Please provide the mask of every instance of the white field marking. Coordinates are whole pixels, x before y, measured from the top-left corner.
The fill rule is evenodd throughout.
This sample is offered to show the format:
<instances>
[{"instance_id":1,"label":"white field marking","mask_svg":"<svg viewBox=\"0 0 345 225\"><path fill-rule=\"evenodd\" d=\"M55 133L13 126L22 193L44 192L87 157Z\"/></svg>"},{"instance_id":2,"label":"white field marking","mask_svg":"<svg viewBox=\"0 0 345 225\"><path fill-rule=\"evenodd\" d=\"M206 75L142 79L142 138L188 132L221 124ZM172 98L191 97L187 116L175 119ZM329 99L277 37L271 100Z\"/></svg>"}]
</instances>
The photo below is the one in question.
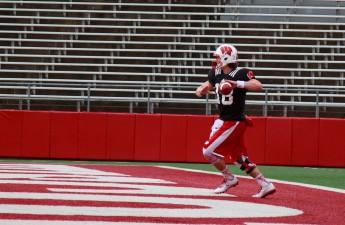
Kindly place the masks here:
<instances>
[{"instance_id":1,"label":"white field marking","mask_svg":"<svg viewBox=\"0 0 345 225\"><path fill-rule=\"evenodd\" d=\"M32 177L31 180L14 180L10 179L8 180L4 179L0 179L0 183L9 184L34 184L61 185L66 185L87 186L101 186L103 185L107 187L114 187L113 183L155 183L176 184L173 182L167 181L159 179L149 178L127 177L124 178L126 179L121 179L121 177L102 177L105 179L100 179L94 180L89 179L90 182L86 182L80 183L76 178L77 182L72 181L68 181L67 182L65 178L58 179L51 181L50 181L48 177L46 181L44 178L40 179L36 179ZM106 183L94 183L96 182L108 182ZM61 181L61 180L65 180L66 181ZM12 182L12 181L16 181L17 182ZM81 185L84 184L86 185ZM102 185L97 185L100 184Z\"/></svg>"},{"instance_id":2,"label":"white field marking","mask_svg":"<svg viewBox=\"0 0 345 225\"><path fill-rule=\"evenodd\" d=\"M74 201L80 200L83 201L96 201L119 202L171 204L202 206L206 208L195 208L191 209L185 208L179 209L173 208L141 208L119 207L103 207L81 206L61 206L39 205L1 204L0 213L5 213L29 215L64 215L101 216L128 216L178 218L209 218L210 216L214 218L239 218L270 217L293 216L302 214L302 211L285 207L254 203L225 200L203 199L165 197L128 196L104 195L70 194L40 193L5 192L0 192L0 198L15 199L65 200Z\"/></svg>"},{"instance_id":3,"label":"white field marking","mask_svg":"<svg viewBox=\"0 0 345 225\"><path fill-rule=\"evenodd\" d=\"M1 172L3 170L7 170L14 171L21 170L25 170L29 169L29 168L25 167L1 167L0 165L0 168ZM44 169L46 170L34 168L30 168L30 169L30 171L51 171L47 169Z\"/></svg>"},{"instance_id":4,"label":"white field marking","mask_svg":"<svg viewBox=\"0 0 345 225\"><path fill-rule=\"evenodd\" d=\"M73 182L101 182L99 181L108 182L103 179L101 179L98 177L86 177L88 178L82 177L65 177L67 178L61 177L37 177L35 178L31 178L31 180L48 181L56 181ZM113 182L117 182L118 179L115 178ZM109 182L111 182L110 180Z\"/></svg>"},{"instance_id":5,"label":"white field marking","mask_svg":"<svg viewBox=\"0 0 345 225\"><path fill-rule=\"evenodd\" d=\"M54 185L59 185L62 179L58 178L52 178L50 174L40 174L30 173L30 169L40 169L45 170L49 169L51 172L55 172L66 173L67 175L71 175L78 176L88 174L89 177L84 178L86 179L73 178L69 179L64 177L64 180L67 180L69 185L80 185L79 181L86 181L85 184L81 186L87 186L87 184L93 186L100 186L95 183L90 184L86 182L120 182L153 183L170 183L174 184L174 182L170 182L159 179L151 178L143 178L133 177L129 175L119 173L105 172L97 170L80 167L71 166L67 165L52 165L30 164L17 164L27 168L27 170L22 172L24 174L17 173L13 174L9 173L0 173L0 183L6 183L11 184L15 183L20 184L46 184L44 183L36 183L36 181L45 180L60 181L55 183ZM20 180L13 182L15 178L29 178L30 180L26 181ZM107 184L101 184L101 186L107 186ZM109 187L112 187L111 183ZM66 182L63 184L67 184L67 181ZM10 179L12 180L5 180Z\"/></svg>"},{"instance_id":6,"label":"white field marking","mask_svg":"<svg viewBox=\"0 0 345 225\"><path fill-rule=\"evenodd\" d=\"M67 182L53 181L46 181L26 180L0 180L0 184L13 184L44 185L65 186L77 186L98 187L117 187L119 182L120 183L126 183L130 181L124 180L119 180L118 183L107 183L97 182L99 183L93 182L72 182L65 181ZM131 179L131 182L138 183L152 183L157 184L155 183L164 184L176 184L173 182L156 179L142 178L135 178L135 177Z\"/></svg>"},{"instance_id":7,"label":"white field marking","mask_svg":"<svg viewBox=\"0 0 345 225\"><path fill-rule=\"evenodd\" d=\"M44 168L40 167L38 168L39 165L40 164L13 164L1 163L0 161L0 168L3 169L5 168L10 169L25 169L30 168L35 169L43 169L47 170L47 168Z\"/></svg>"},{"instance_id":8,"label":"white field marking","mask_svg":"<svg viewBox=\"0 0 345 225\"><path fill-rule=\"evenodd\" d=\"M66 193L101 194L141 194L164 195L172 195L181 196L179 195L188 196L219 196L236 197L227 193L217 194L214 193L213 190L202 188L180 187L149 185L122 184L118 184L117 187L120 188L128 188L126 189L114 190L102 189L104 190L96 189L81 189L77 188L73 189L59 188L48 188L49 191L53 192Z\"/></svg>"},{"instance_id":9,"label":"white field marking","mask_svg":"<svg viewBox=\"0 0 345 225\"><path fill-rule=\"evenodd\" d=\"M45 182L32 182L32 180L55 180L60 181L64 180L73 181L89 181L93 182L97 181L114 182L149 182L168 183L172 182L166 182L158 179L129 177L129 175L114 173L115 175L119 175L119 177L115 176L110 176L109 174L113 175L113 173L108 173L104 176L98 177L99 171L96 171L95 175L87 175L89 176L84 175L80 176L80 172L83 172L84 168L75 167L69 166L50 165L46 165L51 168L58 169L67 170L73 173L67 174L56 174L52 172L48 174L42 173L37 174L35 173L31 173L31 170L27 170L23 171L22 170L23 174L17 173L13 174L9 173L0 173L0 183L13 183L13 179L20 178L20 179L24 178L31 179L31 180L23 182L22 184L48 184ZM30 167L30 169L37 169L37 167L43 167L44 165L38 165L34 164L29 166L25 165L26 167ZM74 185L75 183L70 182L66 182L61 185ZM89 169L85 169L87 173L90 172ZM20 183L23 181L16 181L16 183ZM88 185L92 185L94 184L85 183ZM76 170L77 174L72 172ZM53 182L49 184L57 184ZM121 179L126 176L126 179ZM12 180L5 180L10 179Z\"/></svg>"},{"instance_id":10,"label":"white field marking","mask_svg":"<svg viewBox=\"0 0 345 225\"><path fill-rule=\"evenodd\" d=\"M179 224L171 223L156 223L134 222L115 222L85 221L65 221L67 220L61 221L43 220L39 220L39 224L42 225L95 225L160 225L158 224L167 225L186 225L188 224L183 224L177 223ZM0 218L0 225L37 225L38 221L36 220L1 220ZM276 223L244 223L247 225L290 225L292 224ZM310 224L293 224L296 225L312 225ZM199 225L204 225L202 224L196 224Z\"/></svg>"},{"instance_id":11,"label":"white field marking","mask_svg":"<svg viewBox=\"0 0 345 225\"><path fill-rule=\"evenodd\" d=\"M150 185L134 184L129 184L117 183L111 186L113 187L120 188L125 188L120 190L105 190L86 188L88 189L79 189L53 188L47 189L54 192L71 193L77 193L110 194L120 193L123 194L144 194L175 195L198 196L218 196L211 191L213 190L202 188L178 187ZM40 180L45 183L39 183L44 185L51 184L50 181L51 180L59 181L59 185L68 186L76 184L68 181L66 177L61 176L61 178L44 178L44 176L35 174L0 174L0 178L27 178L32 179L27 183L32 183L32 180ZM79 179L71 178L71 181L88 181L93 182L97 181L106 182L136 182L135 178L131 177L121 177L116 179L115 181L113 177L101 177L101 178L93 176L88 179ZM86 185L79 183L76 185L81 185L90 187L94 183L88 183ZM22 183L25 181L18 181L16 183ZM168 183L166 182L158 182L161 184ZM102 187L105 185L101 184L97 185ZM224 196L231 196L228 194L224 194ZM68 176L74 176L72 175L65 175ZM151 181L149 180L143 180L146 181Z\"/></svg>"},{"instance_id":12,"label":"white field marking","mask_svg":"<svg viewBox=\"0 0 345 225\"><path fill-rule=\"evenodd\" d=\"M39 164L33 165L35 164L0 164L0 168L16 169L25 169L29 168L36 169L44 169L40 167L38 168L37 168ZM45 170L47 170L46 168Z\"/></svg>"},{"instance_id":13,"label":"white field marking","mask_svg":"<svg viewBox=\"0 0 345 225\"><path fill-rule=\"evenodd\" d=\"M127 182L131 183L138 182L143 183L148 182L150 183L157 182L158 179L150 178L129 177L127 177L124 179L120 177L111 177L107 176L109 177L98 177L78 178L72 178L74 177L66 178L61 178L55 177L57 178L45 177L35 177L31 178L32 180L45 181L57 181L76 182L116 182L114 183L121 182Z\"/></svg>"},{"instance_id":14,"label":"white field marking","mask_svg":"<svg viewBox=\"0 0 345 225\"><path fill-rule=\"evenodd\" d=\"M131 177L125 177L125 179L122 178L124 177L111 177L107 176L109 177L99 177L79 178L60 178L40 177L32 177L31 180L46 181L57 181L76 182L116 182L114 183L120 182L136 183L134 182L142 183L146 183L144 182L150 183L154 183L162 181L162 180L157 179L153 178L149 178Z\"/></svg>"},{"instance_id":15,"label":"white field marking","mask_svg":"<svg viewBox=\"0 0 345 225\"><path fill-rule=\"evenodd\" d=\"M0 204L0 213L10 213L26 215L26 214L37 215L55 215L110 216L133 216L154 217L189 218L209 218L211 216L217 218L238 218L259 217L292 216L298 215L303 213L302 211L285 207L262 204L241 202L225 200L203 199L195 199L182 197L178 198L157 196L153 197L145 196L123 196L119 195L81 194L40 193L8 192L0 192L0 198L13 199L34 199L78 201L95 201L147 203L187 205L203 206L205 208L195 208L191 209L185 208L178 209L164 208L142 208L120 207L103 207L81 206L57 206L35 205L11 204ZM1 183L19 183L26 182L29 184L42 184L47 185L51 184L56 185L81 185L86 186L95 185L101 187L106 187L110 185L117 188L120 184L112 183L91 183L69 182L36 181L8 180L0 180ZM189 188L184 190L192 194L195 188ZM122 182L126 182L129 177L119 177ZM169 182L156 179L157 183L163 184ZM177 188L174 192L180 194L181 189ZM156 195L160 195L159 189L156 189ZM145 185L146 189L150 188L150 185ZM169 187L174 190L174 185Z\"/></svg>"},{"instance_id":16,"label":"white field marking","mask_svg":"<svg viewBox=\"0 0 345 225\"><path fill-rule=\"evenodd\" d=\"M187 224L183 224L177 223L179 224L171 223L155 223L135 222L112 222L92 221L69 221L65 220L63 221L43 220L1 220L0 218L0 225L38 225L36 224L43 225L160 225L158 224L167 225L189 225ZM202 224L196 224L199 225L204 225Z\"/></svg>"},{"instance_id":17,"label":"white field marking","mask_svg":"<svg viewBox=\"0 0 345 225\"><path fill-rule=\"evenodd\" d=\"M51 174L39 173L41 174L33 173L22 173L24 174L18 173L13 174L7 173L1 173L0 171L0 179L14 179L19 178L35 179L51 179L53 176L55 180L56 179L89 179L94 181L96 181L94 180L99 178L95 176L85 176L70 174ZM30 172L32 171L27 171Z\"/></svg>"},{"instance_id":18,"label":"white field marking","mask_svg":"<svg viewBox=\"0 0 345 225\"><path fill-rule=\"evenodd\" d=\"M343 189L334 188L317 185L316 185L301 183L294 182L284 181L273 179L268 179L269 181L277 183L286 184L292 185L299 186L316 189L341 193L345 194L345 190ZM154 166L156 167L172 169L180 170L185 171L196 172L200 173L213 174L220 175L220 172L205 171L201 170L191 169L183 168L168 166ZM253 178L246 176L236 175L234 176L246 179L251 179Z\"/></svg>"},{"instance_id":19,"label":"white field marking","mask_svg":"<svg viewBox=\"0 0 345 225\"><path fill-rule=\"evenodd\" d=\"M22 170L24 169L18 170L10 170L0 169L0 174L3 173L20 174L24 173L25 174L29 173L32 174L53 174L58 176L60 174L69 174L85 176L85 177L92 176L117 176L128 177L131 175L121 174L115 173L110 175L109 173L105 174L93 174L89 172L84 172L78 171L80 172L71 173L74 171L68 172L62 172L46 170Z\"/></svg>"},{"instance_id":20,"label":"white field marking","mask_svg":"<svg viewBox=\"0 0 345 225\"><path fill-rule=\"evenodd\" d=\"M122 176L130 176L124 174L112 172L106 172L98 170L78 167L67 165L62 165L42 164L1 164L4 165L16 165L21 166L23 170L29 171L31 170L40 171L47 171L63 173L63 172L69 174L80 174L97 175L101 175ZM5 168L7 167L2 167Z\"/></svg>"},{"instance_id":21,"label":"white field marking","mask_svg":"<svg viewBox=\"0 0 345 225\"><path fill-rule=\"evenodd\" d=\"M32 173L57 173L59 172L55 172L48 170L38 170L32 169L28 170L26 167L26 169L22 168L24 169L11 169L8 168L4 169L0 169L0 173L29 173L27 172Z\"/></svg>"}]
</instances>

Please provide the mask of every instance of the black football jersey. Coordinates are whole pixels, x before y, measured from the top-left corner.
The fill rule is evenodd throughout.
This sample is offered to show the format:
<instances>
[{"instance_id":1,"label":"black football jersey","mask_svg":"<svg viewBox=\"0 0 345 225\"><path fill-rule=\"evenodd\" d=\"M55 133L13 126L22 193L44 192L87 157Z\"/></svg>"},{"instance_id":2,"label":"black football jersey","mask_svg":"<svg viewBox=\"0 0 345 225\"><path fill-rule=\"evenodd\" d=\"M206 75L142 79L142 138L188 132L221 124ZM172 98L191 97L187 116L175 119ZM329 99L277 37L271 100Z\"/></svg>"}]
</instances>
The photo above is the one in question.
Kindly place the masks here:
<instances>
[{"instance_id":1,"label":"black football jersey","mask_svg":"<svg viewBox=\"0 0 345 225\"><path fill-rule=\"evenodd\" d=\"M243 88L235 88L227 95L223 95L217 91L220 83L223 79L236 81L239 80L244 81L248 81L251 79L256 79L252 71L246 68L238 67L228 74L224 74L223 70L215 72L217 71L214 69L209 70L208 78L209 82L215 87L216 93L216 97L218 104L219 111L219 115L220 119L225 120L231 120L240 121L244 119L245 115L244 116L246 94L247 90Z\"/></svg>"}]
</instances>

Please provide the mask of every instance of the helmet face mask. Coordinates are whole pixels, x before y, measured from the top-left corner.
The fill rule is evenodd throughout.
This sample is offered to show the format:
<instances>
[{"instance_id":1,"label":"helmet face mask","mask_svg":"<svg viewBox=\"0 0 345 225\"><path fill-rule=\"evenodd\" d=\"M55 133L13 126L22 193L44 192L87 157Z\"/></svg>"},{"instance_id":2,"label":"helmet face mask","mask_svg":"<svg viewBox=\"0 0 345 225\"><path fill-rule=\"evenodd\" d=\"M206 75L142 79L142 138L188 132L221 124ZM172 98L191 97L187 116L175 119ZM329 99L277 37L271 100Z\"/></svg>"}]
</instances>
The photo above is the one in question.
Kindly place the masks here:
<instances>
[{"instance_id":1,"label":"helmet face mask","mask_svg":"<svg viewBox=\"0 0 345 225\"><path fill-rule=\"evenodd\" d=\"M221 68L228 65L229 64L237 64L238 58L237 50L234 46L227 44L222 44L224 45L220 45L213 54L216 58L215 60L216 66L217 68Z\"/></svg>"}]
</instances>

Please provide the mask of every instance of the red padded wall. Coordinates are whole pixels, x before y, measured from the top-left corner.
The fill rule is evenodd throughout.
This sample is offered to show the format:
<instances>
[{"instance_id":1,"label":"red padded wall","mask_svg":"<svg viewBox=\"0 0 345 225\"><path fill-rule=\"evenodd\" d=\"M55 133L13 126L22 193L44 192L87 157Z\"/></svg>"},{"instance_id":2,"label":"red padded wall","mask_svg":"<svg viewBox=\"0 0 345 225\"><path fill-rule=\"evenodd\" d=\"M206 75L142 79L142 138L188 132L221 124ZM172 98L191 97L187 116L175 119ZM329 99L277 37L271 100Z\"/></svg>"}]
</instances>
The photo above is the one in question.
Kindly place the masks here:
<instances>
[{"instance_id":1,"label":"red padded wall","mask_svg":"<svg viewBox=\"0 0 345 225\"><path fill-rule=\"evenodd\" d=\"M50 123L50 138L51 144L50 155L52 158L73 159L78 158L78 135L79 117L80 113L66 112L52 112L50 115L51 118Z\"/></svg>"},{"instance_id":2,"label":"red padded wall","mask_svg":"<svg viewBox=\"0 0 345 225\"><path fill-rule=\"evenodd\" d=\"M20 157L21 155L22 143L22 129L23 111L0 111L0 156L3 157Z\"/></svg>"},{"instance_id":3,"label":"red padded wall","mask_svg":"<svg viewBox=\"0 0 345 225\"><path fill-rule=\"evenodd\" d=\"M134 160L159 161L161 142L161 115L157 114L136 114L135 141L135 153Z\"/></svg>"},{"instance_id":4,"label":"red padded wall","mask_svg":"<svg viewBox=\"0 0 345 225\"><path fill-rule=\"evenodd\" d=\"M162 116L161 127L161 144L160 157L160 161L172 161L185 162L187 158L187 128L187 116L179 115L166 115Z\"/></svg>"},{"instance_id":5,"label":"red padded wall","mask_svg":"<svg viewBox=\"0 0 345 225\"><path fill-rule=\"evenodd\" d=\"M23 157L38 158L48 158L50 155L50 112L28 111L23 111L23 136L22 143L23 147L22 154Z\"/></svg>"},{"instance_id":6,"label":"red padded wall","mask_svg":"<svg viewBox=\"0 0 345 225\"><path fill-rule=\"evenodd\" d=\"M266 118L264 117L252 117L253 122L255 126L249 127L247 129L245 135L245 144L247 148L249 159L250 157L251 161L257 164L261 164L265 163L265 158L266 136Z\"/></svg>"},{"instance_id":7,"label":"red padded wall","mask_svg":"<svg viewBox=\"0 0 345 225\"><path fill-rule=\"evenodd\" d=\"M266 164L285 165L289 165L291 161L291 153L292 131L292 125L291 118L283 118L267 117L266 130L266 141L265 162Z\"/></svg>"},{"instance_id":8,"label":"red padded wall","mask_svg":"<svg viewBox=\"0 0 345 225\"><path fill-rule=\"evenodd\" d=\"M160 161L197 162L207 163L202 154L202 147L210 132L215 116L173 115L141 114L89 113L0 110L0 156L7 157L52 158L78 159ZM281 165L320 166L345 167L345 119L292 118L254 117L254 127L248 128L245 136L250 158L256 163L261 164Z\"/></svg>"},{"instance_id":9,"label":"red padded wall","mask_svg":"<svg viewBox=\"0 0 345 225\"><path fill-rule=\"evenodd\" d=\"M134 160L134 142L135 138L134 134L135 130L135 114L108 114L107 131L107 147L108 159L113 160Z\"/></svg>"},{"instance_id":10,"label":"red padded wall","mask_svg":"<svg viewBox=\"0 0 345 225\"><path fill-rule=\"evenodd\" d=\"M107 113L81 113L79 118L79 122L78 131L79 129L78 138L79 147L78 152L78 158L83 159L90 159L101 160L107 158L106 149L106 141L107 135L106 137L107 123Z\"/></svg>"},{"instance_id":11,"label":"red padded wall","mask_svg":"<svg viewBox=\"0 0 345 225\"><path fill-rule=\"evenodd\" d=\"M291 160L291 165L299 165L308 166L317 165L318 159L318 146L319 124L319 119L313 118L294 118L292 121L292 137Z\"/></svg>"},{"instance_id":12,"label":"red padded wall","mask_svg":"<svg viewBox=\"0 0 345 225\"><path fill-rule=\"evenodd\" d=\"M211 127L214 121L214 116L188 116L187 125L187 162L198 162L207 163L206 159L204 159L202 152L202 148L204 144L204 142L208 139L211 129Z\"/></svg>"},{"instance_id":13,"label":"red padded wall","mask_svg":"<svg viewBox=\"0 0 345 225\"><path fill-rule=\"evenodd\" d=\"M320 119L319 145L319 160L318 164L321 166L330 166L345 167L345 120L335 119Z\"/></svg>"}]
</instances>

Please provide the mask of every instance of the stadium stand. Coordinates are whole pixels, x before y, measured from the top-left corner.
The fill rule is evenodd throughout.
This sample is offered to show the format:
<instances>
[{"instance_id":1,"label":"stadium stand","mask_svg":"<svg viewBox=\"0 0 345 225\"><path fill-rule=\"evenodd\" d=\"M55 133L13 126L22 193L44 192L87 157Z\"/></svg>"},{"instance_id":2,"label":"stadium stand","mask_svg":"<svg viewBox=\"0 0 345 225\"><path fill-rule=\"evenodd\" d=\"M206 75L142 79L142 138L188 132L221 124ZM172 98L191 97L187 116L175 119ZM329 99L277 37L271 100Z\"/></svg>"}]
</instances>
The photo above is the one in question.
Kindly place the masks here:
<instances>
[{"instance_id":1,"label":"stadium stand","mask_svg":"<svg viewBox=\"0 0 345 225\"><path fill-rule=\"evenodd\" d=\"M42 1L0 0L0 104L2 108L74 110L83 111L102 111L164 113L191 113L210 114L216 111L214 96L210 95L203 99L198 99L194 94L194 89L205 79L212 60L212 52L220 43L232 43L239 49L241 67L250 67L264 84L265 91L260 93L250 93L247 111L253 115L345 117L345 65L345 1L337 0L324 1L316 0L301 1L297 0L277 1L247 0L200 0L139 1L133 0L109 1L105 0L81 1Z\"/></svg>"}]
</instances>

